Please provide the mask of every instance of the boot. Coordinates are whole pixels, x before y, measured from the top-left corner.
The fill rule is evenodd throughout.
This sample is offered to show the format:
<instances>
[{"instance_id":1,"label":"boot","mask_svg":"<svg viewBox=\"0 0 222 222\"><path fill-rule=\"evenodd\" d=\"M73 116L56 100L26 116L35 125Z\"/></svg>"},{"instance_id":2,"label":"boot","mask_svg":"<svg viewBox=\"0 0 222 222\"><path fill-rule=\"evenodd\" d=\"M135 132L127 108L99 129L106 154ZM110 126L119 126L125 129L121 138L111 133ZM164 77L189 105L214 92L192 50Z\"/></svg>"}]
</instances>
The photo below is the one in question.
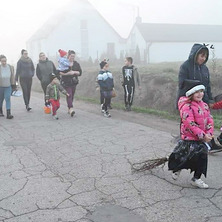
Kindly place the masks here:
<instances>
[{"instance_id":1,"label":"boot","mask_svg":"<svg viewBox=\"0 0 222 222\"><path fill-rule=\"evenodd\" d=\"M210 143L211 143L211 150L217 150L222 149L222 146L217 145L214 139L215 138L213 138Z\"/></svg>"},{"instance_id":2,"label":"boot","mask_svg":"<svg viewBox=\"0 0 222 222\"><path fill-rule=\"evenodd\" d=\"M10 119L14 118L13 117L11 114L11 110L9 108L7 111L7 117L5 118Z\"/></svg>"},{"instance_id":3,"label":"boot","mask_svg":"<svg viewBox=\"0 0 222 222\"><path fill-rule=\"evenodd\" d=\"M4 117L3 111L1 107L0 110L0 117Z\"/></svg>"}]
</instances>

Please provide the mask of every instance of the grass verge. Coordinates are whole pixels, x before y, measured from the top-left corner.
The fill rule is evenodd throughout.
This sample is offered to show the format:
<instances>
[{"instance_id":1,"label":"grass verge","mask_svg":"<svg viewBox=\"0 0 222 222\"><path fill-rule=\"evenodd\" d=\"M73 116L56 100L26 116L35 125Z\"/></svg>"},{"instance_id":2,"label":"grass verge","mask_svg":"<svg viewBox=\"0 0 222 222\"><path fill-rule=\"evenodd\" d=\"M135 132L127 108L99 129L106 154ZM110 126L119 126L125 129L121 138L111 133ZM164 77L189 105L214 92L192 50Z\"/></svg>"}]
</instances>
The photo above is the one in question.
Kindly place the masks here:
<instances>
[{"instance_id":1,"label":"grass verge","mask_svg":"<svg viewBox=\"0 0 222 222\"><path fill-rule=\"evenodd\" d=\"M133 105L132 110L137 113L142 113L146 114L153 115L164 118L165 119L171 120L180 121L179 115L171 113L167 111L160 110L148 108L136 106L134 106ZM220 129L220 128L222 124L222 115L214 114L213 114L215 129ZM78 96L74 97L78 100L79 100L95 104L98 104L98 99L86 97L80 96ZM122 110L126 107L122 104L118 103L114 103L112 104L113 108L115 108L121 110Z\"/></svg>"}]
</instances>

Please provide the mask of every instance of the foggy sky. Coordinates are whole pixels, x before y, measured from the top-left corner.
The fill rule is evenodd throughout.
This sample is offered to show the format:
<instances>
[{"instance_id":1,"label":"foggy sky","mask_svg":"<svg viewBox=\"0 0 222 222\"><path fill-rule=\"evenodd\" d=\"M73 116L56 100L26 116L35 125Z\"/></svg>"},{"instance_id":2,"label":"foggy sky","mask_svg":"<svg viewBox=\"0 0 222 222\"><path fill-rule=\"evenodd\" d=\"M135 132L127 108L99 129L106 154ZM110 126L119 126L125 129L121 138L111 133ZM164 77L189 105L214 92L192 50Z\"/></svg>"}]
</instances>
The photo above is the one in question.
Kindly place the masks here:
<instances>
[{"instance_id":1,"label":"foggy sky","mask_svg":"<svg viewBox=\"0 0 222 222\"><path fill-rule=\"evenodd\" d=\"M89 0L99 11L105 18L117 31L122 37L127 37L134 22L137 15L137 8L139 7L140 15L144 22L159 23L195 24L207 24L222 25L222 15L221 11L222 7L222 0L156 0ZM67 0L8 0L3 2L0 8L1 29L0 42L0 54L4 54L8 57L8 62L16 62L20 55L21 49L26 47L25 43L31 36L55 11L60 10L62 6L71 0Z\"/></svg>"}]
</instances>

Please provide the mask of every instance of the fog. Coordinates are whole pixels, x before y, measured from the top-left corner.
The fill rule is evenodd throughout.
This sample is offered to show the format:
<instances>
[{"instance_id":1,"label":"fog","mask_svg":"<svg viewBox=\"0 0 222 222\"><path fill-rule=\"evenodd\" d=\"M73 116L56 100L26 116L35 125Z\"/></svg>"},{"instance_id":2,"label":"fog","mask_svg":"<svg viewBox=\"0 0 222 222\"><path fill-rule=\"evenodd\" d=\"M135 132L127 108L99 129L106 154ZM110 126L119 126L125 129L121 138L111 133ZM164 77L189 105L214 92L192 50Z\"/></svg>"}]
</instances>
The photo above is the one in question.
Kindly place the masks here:
<instances>
[{"instance_id":1,"label":"fog","mask_svg":"<svg viewBox=\"0 0 222 222\"><path fill-rule=\"evenodd\" d=\"M134 23L139 9L140 16L142 17L143 22L158 23L196 24L205 24L222 25L222 15L221 11L222 7L222 1L220 0L169 0L89 0L103 16L122 37L127 37ZM5 54L10 62L14 63L19 58L21 49L26 47L26 41L56 12L63 9L61 8L71 0L38 0L34 1L26 0L8 0L0 3L2 3L0 10L1 27L0 44L0 54ZM75 0L72 0L73 4L75 8Z\"/></svg>"}]
</instances>

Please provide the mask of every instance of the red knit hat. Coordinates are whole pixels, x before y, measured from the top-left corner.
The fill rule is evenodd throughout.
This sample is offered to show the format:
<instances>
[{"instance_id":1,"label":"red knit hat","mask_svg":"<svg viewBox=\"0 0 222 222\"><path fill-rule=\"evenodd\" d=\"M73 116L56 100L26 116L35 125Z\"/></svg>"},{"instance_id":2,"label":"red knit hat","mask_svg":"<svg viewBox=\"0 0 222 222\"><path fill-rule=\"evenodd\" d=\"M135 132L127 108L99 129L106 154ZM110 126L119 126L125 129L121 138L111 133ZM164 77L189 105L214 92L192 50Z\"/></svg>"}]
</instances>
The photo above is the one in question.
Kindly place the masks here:
<instances>
[{"instance_id":1,"label":"red knit hat","mask_svg":"<svg viewBox=\"0 0 222 222\"><path fill-rule=\"evenodd\" d=\"M61 57L65 57L63 56L67 55L67 52L61 49L59 49L58 52L59 52Z\"/></svg>"}]
</instances>

